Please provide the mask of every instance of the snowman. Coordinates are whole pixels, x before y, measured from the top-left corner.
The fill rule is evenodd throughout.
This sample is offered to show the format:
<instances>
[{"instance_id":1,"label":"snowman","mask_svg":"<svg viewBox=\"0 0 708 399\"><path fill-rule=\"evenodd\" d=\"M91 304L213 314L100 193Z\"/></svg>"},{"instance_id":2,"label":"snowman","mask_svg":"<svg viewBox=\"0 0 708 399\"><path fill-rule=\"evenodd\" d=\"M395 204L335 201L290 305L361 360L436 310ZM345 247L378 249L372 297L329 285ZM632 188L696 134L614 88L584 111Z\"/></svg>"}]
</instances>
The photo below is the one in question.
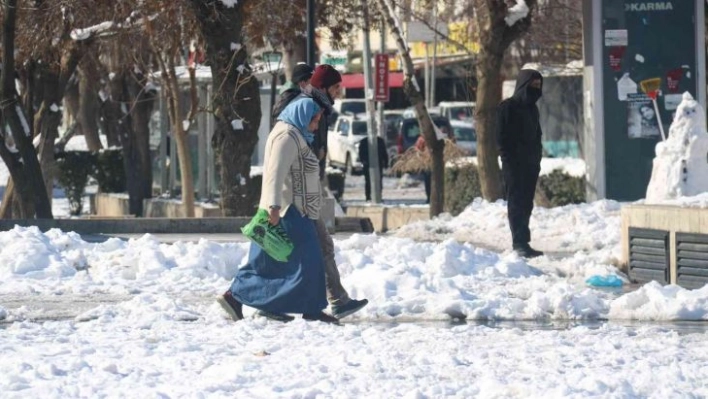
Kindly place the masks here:
<instances>
[{"instance_id":1,"label":"snowman","mask_svg":"<svg viewBox=\"0 0 708 399\"><path fill-rule=\"evenodd\" d=\"M655 203L684 196L693 196L708 191L708 135L706 128L705 111L688 92L685 92L677 109L666 140L656 145L656 155L653 161L652 175L647 190L646 203Z\"/></svg>"}]
</instances>

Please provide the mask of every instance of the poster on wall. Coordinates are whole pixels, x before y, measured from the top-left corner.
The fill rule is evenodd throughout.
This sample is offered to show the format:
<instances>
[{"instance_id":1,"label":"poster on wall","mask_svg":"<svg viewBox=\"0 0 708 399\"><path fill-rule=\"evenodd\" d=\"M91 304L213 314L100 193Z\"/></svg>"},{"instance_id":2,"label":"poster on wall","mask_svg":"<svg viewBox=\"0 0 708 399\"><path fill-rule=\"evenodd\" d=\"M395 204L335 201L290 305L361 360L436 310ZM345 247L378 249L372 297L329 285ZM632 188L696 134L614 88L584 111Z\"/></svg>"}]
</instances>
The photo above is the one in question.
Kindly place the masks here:
<instances>
[{"instance_id":1,"label":"poster on wall","mask_svg":"<svg viewBox=\"0 0 708 399\"><path fill-rule=\"evenodd\" d=\"M695 68L696 62L694 29L688 29L694 22L695 3L691 1L675 1L656 2L645 0L602 0L603 5L602 28L602 41L606 115L615 115L606 120L608 130L616 130L619 144L628 139L662 139L659 122L666 132L671 123L676 106L676 96L686 91L695 95L696 89ZM657 108L647 95L649 91L639 86L641 82L656 83L651 90L656 97ZM621 112L617 114L616 109L626 109L626 116ZM687 29L674 29L677 25Z\"/></svg>"},{"instance_id":2,"label":"poster on wall","mask_svg":"<svg viewBox=\"0 0 708 399\"><path fill-rule=\"evenodd\" d=\"M598 115L602 120L602 165L598 164L597 183L607 198L626 200L645 198L647 185L652 173L652 162L656 154L656 146L668 132L684 91L700 98L701 82L705 74L701 52L705 26L703 22L705 0L583 0L584 10L593 11L593 62L599 77L602 93L602 112ZM594 13L597 5L601 8L599 13Z\"/></svg>"},{"instance_id":3,"label":"poster on wall","mask_svg":"<svg viewBox=\"0 0 708 399\"><path fill-rule=\"evenodd\" d=\"M632 139L644 138L647 139L656 139L661 137L658 118L652 101L650 97L643 93L627 94L627 115L628 137Z\"/></svg>"}]
</instances>

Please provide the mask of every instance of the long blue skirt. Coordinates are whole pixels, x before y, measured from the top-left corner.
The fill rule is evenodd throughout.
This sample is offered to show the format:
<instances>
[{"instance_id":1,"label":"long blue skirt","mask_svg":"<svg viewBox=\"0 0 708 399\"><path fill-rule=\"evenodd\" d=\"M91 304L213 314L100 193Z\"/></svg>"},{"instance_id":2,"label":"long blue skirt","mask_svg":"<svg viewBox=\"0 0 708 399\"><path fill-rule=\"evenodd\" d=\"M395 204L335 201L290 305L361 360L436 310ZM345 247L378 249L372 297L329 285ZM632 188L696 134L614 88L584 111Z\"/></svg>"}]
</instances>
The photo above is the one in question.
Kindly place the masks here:
<instances>
[{"instance_id":1,"label":"long blue skirt","mask_svg":"<svg viewBox=\"0 0 708 399\"><path fill-rule=\"evenodd\" d=\"M281 262L272 258L256 244L251 243L248 263L239 269L231 286L232 296L245 305L270 312L311 314L321 312L327 305L325 286L324 261L315 226L314 221L301 215L295 207L291 205L280 222L294 244L294 248L288 262Z\"/></svg>"}]
</instances>

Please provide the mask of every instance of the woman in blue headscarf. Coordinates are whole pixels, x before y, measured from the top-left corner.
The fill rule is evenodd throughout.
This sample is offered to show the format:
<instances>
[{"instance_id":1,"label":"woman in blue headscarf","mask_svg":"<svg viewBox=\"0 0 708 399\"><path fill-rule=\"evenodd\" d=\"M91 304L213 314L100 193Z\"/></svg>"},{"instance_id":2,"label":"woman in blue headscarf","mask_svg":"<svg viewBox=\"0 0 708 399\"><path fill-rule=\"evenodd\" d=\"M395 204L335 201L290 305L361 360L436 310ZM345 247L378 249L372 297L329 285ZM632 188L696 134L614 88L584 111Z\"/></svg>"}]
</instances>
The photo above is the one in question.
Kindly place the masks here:
<instances>
[{"instance_id":1,"label":"woman in blue headscarf","mask_svg":"<svg viewBox=\"0 0 708 399\"><path fill-rule=\"evenodd\" d=\"M270 224L275 225L280 223L293 243L294 248L287 262L281 262L272 258L256 244L251 244L248 263L238 270L230 289L217 300L235 321L243 318L242 304L256 308L263 316L284 321L292 320L288 313L301 313L304 319L336 323L337 319L322 312L327 306L325 290L324 262L315 227L315 220L319 218L321 202L321 192L319 176L319 161L308 145L314 140L313 132L317 127L322 114L319 106L311 98L303 96L292 101L281 113L266 142L261 196L259 207L268 210Z\"/></svg>"}]
</instances>

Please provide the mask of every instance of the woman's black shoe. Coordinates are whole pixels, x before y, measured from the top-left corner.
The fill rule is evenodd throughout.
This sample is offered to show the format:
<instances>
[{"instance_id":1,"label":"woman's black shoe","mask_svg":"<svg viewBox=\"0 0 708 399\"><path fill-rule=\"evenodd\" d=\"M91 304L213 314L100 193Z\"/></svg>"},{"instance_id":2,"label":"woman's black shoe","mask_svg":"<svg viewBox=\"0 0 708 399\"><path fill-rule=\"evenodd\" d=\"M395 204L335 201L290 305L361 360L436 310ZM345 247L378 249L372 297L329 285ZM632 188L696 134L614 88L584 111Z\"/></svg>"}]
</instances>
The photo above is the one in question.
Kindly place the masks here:
<instances>
[{"instance_id":1,"label":"woman's black shoe","mask_svg":"<svg viewBox=\"0 0 708 399\"><path fill-rule=\"evenodd\" d=\"M242 304L237 300L233 297L230 290L227 290L224 294L217 297L217 301L221 306L231 317L234 321L238 321L244 318L242 311Z\"/></svg>"},{"instance_id":2,"label":"woman's black shoe","mask_svg":"<svg viewBox=\"0 0 708 399\"><path fill-rule=\"evenodd\" d=\"M320 312L316 314L303 314L302 318L308 321L319 321L332 324L339 324L339 323L338 319L323 312Z\"/></svg>"}]
</instances>

